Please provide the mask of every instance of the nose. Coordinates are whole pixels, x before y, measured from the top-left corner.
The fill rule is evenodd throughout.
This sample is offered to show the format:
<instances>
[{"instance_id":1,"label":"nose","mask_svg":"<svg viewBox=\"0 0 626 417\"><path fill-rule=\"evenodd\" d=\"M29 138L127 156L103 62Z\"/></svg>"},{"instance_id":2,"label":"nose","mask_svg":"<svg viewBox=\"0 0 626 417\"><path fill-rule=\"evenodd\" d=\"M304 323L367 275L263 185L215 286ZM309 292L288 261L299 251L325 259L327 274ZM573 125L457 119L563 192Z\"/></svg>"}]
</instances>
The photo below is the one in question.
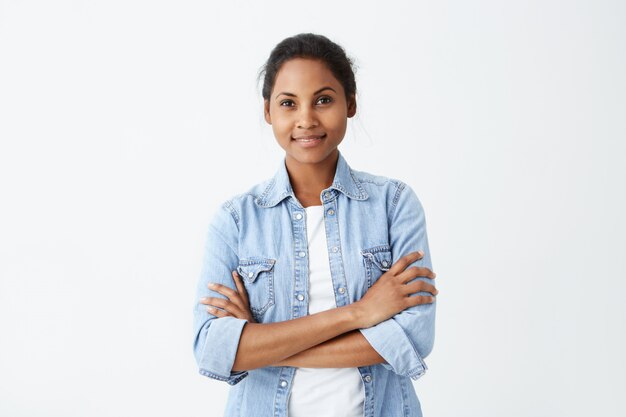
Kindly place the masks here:
<instances>
[{"instance_id":1,"label":"nose","mask_svg":"<svg viewBox=\"0 0 626 417\"><path fill-rule=\"evenodd\" d=\"M298 115L297 127L301 129L310 129L318 126L318 121L315 114L314 110L309 106L302 106Z\"/></svg>"}]
</instances>

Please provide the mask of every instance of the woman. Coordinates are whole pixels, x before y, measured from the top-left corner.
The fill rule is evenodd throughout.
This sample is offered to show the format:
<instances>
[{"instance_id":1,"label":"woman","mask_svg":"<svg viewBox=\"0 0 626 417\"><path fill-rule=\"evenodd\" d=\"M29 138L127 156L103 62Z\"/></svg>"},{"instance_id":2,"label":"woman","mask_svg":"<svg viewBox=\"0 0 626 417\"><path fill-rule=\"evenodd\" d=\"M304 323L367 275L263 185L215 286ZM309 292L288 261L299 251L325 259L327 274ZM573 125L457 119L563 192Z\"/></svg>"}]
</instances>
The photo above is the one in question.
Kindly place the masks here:
<instances>
[{"instance_id":1,"label":"woman","mask_svg":"<svg viewBox=\"0 0 626 417\"><path fill-rule=\"evenodd\" d=\"M346 130L347 120L356 113L356 87L351 63L341 47L320 35L302 34L282 40L274 49L264 67L264 116L286 155L274 177L223 203L210 224L194 316L194 351L201 374L231 384L225 416L371 416L421 416L421 407L409 378L418 379L427 370L423 360L431 351L434 337L435 295L423 208L414 192L401 181L352 170L338 149Z\"/></svg>"}]
</instances>

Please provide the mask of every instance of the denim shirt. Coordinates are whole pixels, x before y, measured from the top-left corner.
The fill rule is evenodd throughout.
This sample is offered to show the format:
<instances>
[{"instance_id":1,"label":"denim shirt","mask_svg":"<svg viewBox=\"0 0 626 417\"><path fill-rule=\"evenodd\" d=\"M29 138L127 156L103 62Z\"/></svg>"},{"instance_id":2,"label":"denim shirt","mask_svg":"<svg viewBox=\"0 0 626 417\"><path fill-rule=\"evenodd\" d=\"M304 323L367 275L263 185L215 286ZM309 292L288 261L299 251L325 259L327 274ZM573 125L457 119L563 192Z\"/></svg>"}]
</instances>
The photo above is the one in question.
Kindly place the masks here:
<instances>
[{"instance_id":1,"label":"denim shirt","mask_svg":"<svg viewBox=\"0 0 626 417\"><path fill-rule=\"evenodd\" d=\"M230 271L237 270L248 293L251 312L258 323L280 322L306 316L308 312L308 258L305 211L293 192L284 159L274 177L261 183L223 203L214 215L208 230L202 270L197 288L197 297L226 297L208 288L207 282L216 282L237 290ZM340 307L358 301L377 280L398 258L418 250L425 252L423 258L412 264L432 269L423 208L414 191L402 181L351 169L340 152L333 183L319 195L323 205L329 260L336 305ZM422 416L421 408L411 380L420 378L427 369L424 359L432 350L434 340L435 302L408 308L377 325L359 330L371 345L384 358L385 363L358 367L365 388L364 417ZM194 306L194 353L201 374L231 384L224 416L254 417L287 416L289 394L296 367L270 366L239 372L232 371L241 333L247 320L230 317L217 317L207 312L205 306L197 301Z\"/></svg>"}]
</instances>

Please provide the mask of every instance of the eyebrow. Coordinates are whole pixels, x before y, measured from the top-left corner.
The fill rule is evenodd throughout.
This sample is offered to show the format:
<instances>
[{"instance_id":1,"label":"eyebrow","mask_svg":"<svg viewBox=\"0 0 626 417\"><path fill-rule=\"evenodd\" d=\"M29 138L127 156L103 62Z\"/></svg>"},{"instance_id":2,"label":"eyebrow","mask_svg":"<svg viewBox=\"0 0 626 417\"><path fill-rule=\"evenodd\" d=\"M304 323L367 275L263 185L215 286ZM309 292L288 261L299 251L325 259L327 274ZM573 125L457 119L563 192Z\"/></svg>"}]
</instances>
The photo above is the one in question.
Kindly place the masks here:
<instances>
[{"instance_id":1,"label":"eyebrow","mask_svg":"<svg viewBox=\"0 0 626 417\"><path fill-rule=\"evenodd\" d=\"M330 90L336 93L336 92L333 88L329 86L325 86L318 90L313 93L313 95L316 95L320 93L325 90ZM295 94L287 92L281 92L276 95L276 99L277 98L281 95L289 96L290 97L297 97Z\"/></svg>"}]
</instances>

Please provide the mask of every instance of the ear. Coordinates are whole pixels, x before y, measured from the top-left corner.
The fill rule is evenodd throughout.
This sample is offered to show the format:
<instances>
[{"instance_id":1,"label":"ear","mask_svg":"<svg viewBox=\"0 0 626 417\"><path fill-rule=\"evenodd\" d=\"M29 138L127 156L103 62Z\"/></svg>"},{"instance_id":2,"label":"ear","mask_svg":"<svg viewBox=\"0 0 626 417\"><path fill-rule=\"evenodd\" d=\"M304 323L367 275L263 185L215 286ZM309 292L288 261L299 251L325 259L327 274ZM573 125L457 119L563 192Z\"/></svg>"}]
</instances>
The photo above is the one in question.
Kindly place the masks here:
<instances>
[{"instance_id":1,"label":"ear","mask_svg":"<svg viewBox=\"0 0 626 417\"><path fill-rule=\"evenodd\" d=\"M271 125L272 124L271 121L270 110L269 112L270 105L269 100L264 100L264 117L266 122Z\"/></svg>"},{"instance_id":2,"label":"ear","mask_svg":"<svg viewBox=\"0 0 626 417\"><path fill-rule=\"evenodd\" d=\"M347 117L349 118L353 117L356 113L357 106L356 101L355 95L352 95L348 101Z\"/></svg>"}]
</instances>

